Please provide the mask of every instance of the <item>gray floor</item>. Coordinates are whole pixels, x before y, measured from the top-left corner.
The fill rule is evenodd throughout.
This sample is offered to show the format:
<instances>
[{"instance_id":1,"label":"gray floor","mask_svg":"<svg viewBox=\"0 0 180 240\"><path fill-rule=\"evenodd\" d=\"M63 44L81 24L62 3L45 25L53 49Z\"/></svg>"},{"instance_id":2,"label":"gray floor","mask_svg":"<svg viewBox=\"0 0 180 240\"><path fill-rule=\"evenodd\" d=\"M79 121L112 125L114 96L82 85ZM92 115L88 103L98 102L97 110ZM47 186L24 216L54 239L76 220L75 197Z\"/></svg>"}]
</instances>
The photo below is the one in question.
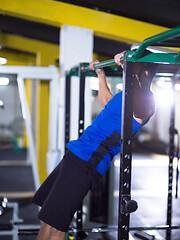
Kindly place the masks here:
<instances>
[{"instance_id":1,"label":"gray floor","mask_svg":"<svg viewBox=\"0 0 180 240\"><path fill-rule=\"evenodd\" d=\"M138 210L134 213L131 214L130 223L131 221L130 227L146 227L166 224L167 193L168 177L168 157L159 155L141 154L134 153L133 156L132 185L132 198L138 202ZM19 167L11 166L4 166L0 165L0 193L9 191L13 192L22 191L34 191L33 181L31 167L29 166L17 166ZM24 218L24 224L39 224L37 217L38 210L35 206L31 204L31 198L18 199L14 198L10 198L9 201L13 202L18 201L20 208L20 218ZM119 156L114 161L114 187L112 199L112 225L117 226L118 212L118 198L119 166ZM180 197L177 199L173 198L173 217L172 221L173 225L180 225ZM107 234L103 234L91 233L87 239L95 240L108 239L117 239L117 232L113 231ZM156 236L156 239L166 239L166 235L165 231L153 231L147 232L152 235ZM9 220L12 215L12 211L6 209L4 213L0 218L0 222ZM171 240L180 240L180 230L172 230L172 236ZM35 240L37 236L20 236L18 240ZM134 236L135 232L131 232L130 240L134 240L141 239ZM10 237L0 235L0 240L10 240ZM91 223L91 227L99 226L95 223Z\"/></svg>"}]
</instances>

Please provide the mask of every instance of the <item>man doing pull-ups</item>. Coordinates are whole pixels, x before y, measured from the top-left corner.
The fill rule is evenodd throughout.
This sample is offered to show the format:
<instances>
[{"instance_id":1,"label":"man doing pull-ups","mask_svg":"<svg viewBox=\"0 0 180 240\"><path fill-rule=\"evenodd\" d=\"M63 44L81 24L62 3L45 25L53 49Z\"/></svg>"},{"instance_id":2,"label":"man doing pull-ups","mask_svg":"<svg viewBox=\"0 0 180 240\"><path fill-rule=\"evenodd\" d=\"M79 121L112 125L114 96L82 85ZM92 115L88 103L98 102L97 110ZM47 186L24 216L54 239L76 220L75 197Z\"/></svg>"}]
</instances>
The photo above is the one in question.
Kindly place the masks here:
<instances>
[{"instance_id":1,"label":"man doing pull-ups","mask_svg":"<svg viewBox=\"0 0 180 240\"><path fill-rule=\"evenodd\" d=\"M38 240L65 240L66 234L72 219L75 212L81 204L88 191L96 186L108 169L113 158L120 152L122 103L122 91L113 96L108 87L106 80L105 72L101 69L96 69L96 73L99 79L99 100L103 107L103 109L79 139L75 140L69 142L66 147L68 151L59 164L47 178L36 193L33 199L34 203L42 207L39 214L39 217L42 223L38 236ZM139 130L149 119L153 115L155 107L153 95L150 89L151 82L155 73L147 69L143 70L138 62L135 68L134 83L133 114L133 134ZM114 56L116 65L123 67L123 65L120 60L125 53L121 53ZM98 63L98 61L90 62L90 68L94 71L94 64Z\"/></svg>"}]
</instances>

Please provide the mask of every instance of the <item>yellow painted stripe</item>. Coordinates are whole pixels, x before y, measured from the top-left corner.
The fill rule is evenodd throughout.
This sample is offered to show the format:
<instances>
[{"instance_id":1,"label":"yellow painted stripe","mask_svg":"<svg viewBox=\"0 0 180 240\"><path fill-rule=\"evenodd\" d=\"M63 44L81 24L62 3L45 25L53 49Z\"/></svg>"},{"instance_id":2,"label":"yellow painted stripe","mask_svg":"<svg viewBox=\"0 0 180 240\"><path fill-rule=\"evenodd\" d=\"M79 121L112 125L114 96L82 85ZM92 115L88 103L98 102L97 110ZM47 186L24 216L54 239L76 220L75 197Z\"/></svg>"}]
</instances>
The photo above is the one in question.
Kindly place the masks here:
<instances>
[{"instance_id":1,"label":"yellow painted stripe","mask_svg":"<svg viewBox=\"0 0 180 240\"><path fill-rule=\"evenodd\" d=\"M61 27L61 26L65 24L82 27L94 30L95 34L99 36L108 37L114 39L132 43L137 42L142 42L146 38L162 32L168 30L168 28L163 27L148 23L131 19L108 13L106 13L86 8L65 3L56 1L44 0L23 0L23 4L21 0L0 0L0 13L6 14L30 20L49 24Z\"/></svg>"}]
</instances>

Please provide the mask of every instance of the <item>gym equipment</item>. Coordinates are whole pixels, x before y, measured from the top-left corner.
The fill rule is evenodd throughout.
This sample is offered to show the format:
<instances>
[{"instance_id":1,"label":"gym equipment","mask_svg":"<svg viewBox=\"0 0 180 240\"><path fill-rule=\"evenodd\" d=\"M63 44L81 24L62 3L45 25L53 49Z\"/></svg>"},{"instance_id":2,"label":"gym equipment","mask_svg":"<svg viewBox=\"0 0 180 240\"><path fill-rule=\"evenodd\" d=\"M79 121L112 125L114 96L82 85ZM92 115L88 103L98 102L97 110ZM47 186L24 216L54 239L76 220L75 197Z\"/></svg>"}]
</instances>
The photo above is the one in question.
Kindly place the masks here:
<instances>
[{"instance_id":1,"label":"gym equipment","mask_svg":"<svg viewBox=\"0 0 180 240\"><path fill-rule=\"evenodd\" d=\"M56 135L55 125L57 114L57 96L56 92L57 88L59 73L58 75L58 70L55 66L45 67L40 67L4 66L0 66L0 70L1 74L12 75L17 78L17 82L22 110L24 122L26 127L29 144L30 160L31 160L33 177L34 181L35 189L38 189L39 185L40 185L39 180L39 174L38 174L36 157L34 144L34 140L32 132L31 120L27 103L26 95L25 90L24 79L31 79L34 81L41 79L46 81L50 81L50 104L51 106L49 116L49 130L50 134L49 147L50 151L52 148L52 143L51 139L55 139L54 134ZM13 208L13 215L11 221L3 223L4 222L0 222L0 236L8 235L12 236L12 240L17 240L19 239L18 235L29 234L29 235L36 234L41 226L37 225L31 225L25 224L24 226L20 220L19 222L18 211L19 207L17 202L7 202L7 208ZM16 193L10 192L1 192L1 196L4 196L8 198L15 198L32 197L34 194L34 192L20 192ZM3 213L4 209L1 205L0 209ZM2 162L2 164L7 164L6 162Z\"/></svg>"},{"instance_id":2,"label":"gym equipment","mask_svg":"<svg viewBox=\"0 0 180 240\"><path fill-rule=\"evenodd\" d=\"M126 51L124 55L123 64L124 65L123 70L124 71L123 78L123 103L122 112L123 112L121 129L122 129L121 151L120 172L119 204L118 231L118 240L129 240L129 231L133 229L129 229L129 218L131 212L137 210L137 203L131 200L131 170L132 148L132 127L133 111L132 106L133 86L134 64L135 62L154 63L165 65L172 65L174 70L179 67L180 61L180 53L151 53L145 56L143 54L147 47L152 46L180 47L180 26L173 29L163 33L144 40L136 51ZM180 228L179 226L172 226L172 192L173 170L174 146L174 108L172 108L170 126L170 140L169 163L169 178L168 191L167 214L167 226L158 227L154 227L150 229L167 229L166 238L167 240L171 240L171 230ZM114 60L104 61L93 66L96 68L105 68L111 66L115 64ZM79 72L79 76L83 75L84 78L86 71L86 73L90 70L89 66L81 65ZM68 74L68 77L73 75L77 75L77 68L73 68ZM80 224L80 230L78 227L76 231L82 230L82 219L81 214L77 220ZM149 230L149 228L141 228L141 230ZM138 230L138 227L133 230Z\"/></svg>"},{"instance_id":3,"label":"gym equipment","mask_svg":"<svg viewBox=\"0 0 180 240\"><path fill-rule=\"evenodd\" d=\"M85 98L85 77L88 76L95 76L97 75L93 72L87 72L84 70L88 67L89 63L81 63L76 67L71 69L70 71L66 72L66 93L65 100L66 98L65 105L65 134L65 145L69 142L70 126L70 94L71 88L70 90L71 82L71 77L74 76L79 76L80 82L79 89L80 87L79 104L79 121L78 119L79 125L78 130L78 134L79 138L83 133L84 129L84 116L85 102L84 104ZM105 69L105 71L107 76L118 76L122 75L122 71L119 67L115 66L116 67L110 67ZM77 211L77 216L76 223L77 229L81 230L83 226L82 225L82 214L83 216L82 209L82 205ZM87 236L85 232L81 231L77 231L76 235L76 239L83 239Z\"/></svg>"}]
</instances>

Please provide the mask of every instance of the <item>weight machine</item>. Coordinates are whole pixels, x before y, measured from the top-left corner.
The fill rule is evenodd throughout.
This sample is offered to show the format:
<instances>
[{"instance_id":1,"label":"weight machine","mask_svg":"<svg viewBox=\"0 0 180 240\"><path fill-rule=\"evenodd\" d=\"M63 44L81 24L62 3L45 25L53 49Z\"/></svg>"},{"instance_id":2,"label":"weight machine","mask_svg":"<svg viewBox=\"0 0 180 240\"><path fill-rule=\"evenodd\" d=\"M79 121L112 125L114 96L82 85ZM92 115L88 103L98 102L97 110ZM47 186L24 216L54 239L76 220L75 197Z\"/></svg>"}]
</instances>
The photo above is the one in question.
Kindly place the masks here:
<instances>
[{"instance_id":1,"label":"weight machine","mask_svg":"<svg viewBox=\"0 0 180 240\"><path fill-rule=\"evenodd\" d=\"M180 226L172 226L172 194L173 172L174 146L174 137L175 131L174 122L175 110L173 106L171 113L169 137L170 135L169 144L169 170L168 168L169 175L167 207L167 220L165 226L131 228L129 227L130 213L136 211L137 207L137 202L131 199L131 172L132 150L132 137L133 103L133 86L134 64L135 62L160 64L162 70L164 66L171 66L170 71L176 72L176 69L180 68L180 53L151 53L145 56L143 54L146 49L151 46L168 47L180 47L180 27L176 27L176 28L149 38L144 40L136 51L126 51L122 60L124 65L123 72L123 101L122 114L121 137L120 169L119 192L119 206L118 229L112 229L118 232L118 240L129 240L129 230L166 230L166 240L171 240L171 229L180 229ZM90 76L93 72L89 72L91 68L85 64L81 63L78 67L71 69L66 75L66 100L67 102L71 100L67 98L70 96L70 86L71 76L79 76L80 78L79 126L79 138L82 134L84 129L84 94L85 76ZM71 230L77 233L77 239L84 239L81 231L90 232L107 232L113 230L109 228L83 229L82 224L82 207L77 212L77 228ZM105 69L115 65L115 60L108 60L94 65L94 68L105 68ZM70 109L67 103L66 105L66 115L65 119L67 128L65 134L67 144L69 140L69 132L68 127L70 115ZM175 80L172 80L172 86L175 86Z\"/></svg>"}]
</instances>

